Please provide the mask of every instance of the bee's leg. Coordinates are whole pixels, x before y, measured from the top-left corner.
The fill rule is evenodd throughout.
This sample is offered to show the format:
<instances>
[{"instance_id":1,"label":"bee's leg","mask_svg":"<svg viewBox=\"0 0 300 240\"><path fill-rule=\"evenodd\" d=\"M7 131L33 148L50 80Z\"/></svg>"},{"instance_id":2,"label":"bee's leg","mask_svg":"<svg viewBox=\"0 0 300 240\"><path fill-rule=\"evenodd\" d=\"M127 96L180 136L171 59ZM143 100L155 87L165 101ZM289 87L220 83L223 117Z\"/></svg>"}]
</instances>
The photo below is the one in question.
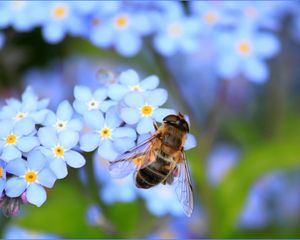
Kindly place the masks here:
<instances>
[{"instance_id":1,"label":"bee's leg","mask_svg":"<svg viewBox=\"0 0 300 240\"><path fill-rule=\"evenodd\" d=\"M156 132L158 129L157 123L155 122L153 122L153 125Z\"/></svg>"}]
</instances>

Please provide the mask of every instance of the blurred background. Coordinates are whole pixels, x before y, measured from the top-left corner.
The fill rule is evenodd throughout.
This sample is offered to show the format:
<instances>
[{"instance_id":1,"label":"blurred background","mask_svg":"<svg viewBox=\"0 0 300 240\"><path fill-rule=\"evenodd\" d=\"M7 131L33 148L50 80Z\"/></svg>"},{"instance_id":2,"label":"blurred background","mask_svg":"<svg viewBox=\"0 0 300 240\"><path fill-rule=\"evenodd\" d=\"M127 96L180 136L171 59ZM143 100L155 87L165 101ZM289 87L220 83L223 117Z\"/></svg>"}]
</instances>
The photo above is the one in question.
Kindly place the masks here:
<instances>
[{"instance_id":1,"label":"blurred background","mask_svg":"<svg viewBox=\"0 0 300 240\"><path fill-rule=\"evenodd\" d=\"M300 3L296 1L158 1L46 1L0 1L0 87L1 107L7 97L19 98L24 89L30 85L38 96L50 98L50 109L56 109L58 103L65 99L73 102L73 87L78 84L96 88L102 83L98 70L105 69L117 73L130 68L135 69L142 78L154 74L160 77L160 86L166 88L169 93L168 107L181 111L190 117L191 133L197 137L198 147L186 152L191 167L194 189L195 209L191 218L185 217L172 189L167 186L159 186L152 190L142 191L136 189L132 177L116 180L109 176L104 162L92 154L86 155L88 165L78 171L72 170L67 178L56 183L54 188L48 191L48 201L40 208L24 205L19 217L9 218L0 215L0 238L160 238L300 238L300 116L299 111L300 91Z\"/></svg>"}]
</instances>

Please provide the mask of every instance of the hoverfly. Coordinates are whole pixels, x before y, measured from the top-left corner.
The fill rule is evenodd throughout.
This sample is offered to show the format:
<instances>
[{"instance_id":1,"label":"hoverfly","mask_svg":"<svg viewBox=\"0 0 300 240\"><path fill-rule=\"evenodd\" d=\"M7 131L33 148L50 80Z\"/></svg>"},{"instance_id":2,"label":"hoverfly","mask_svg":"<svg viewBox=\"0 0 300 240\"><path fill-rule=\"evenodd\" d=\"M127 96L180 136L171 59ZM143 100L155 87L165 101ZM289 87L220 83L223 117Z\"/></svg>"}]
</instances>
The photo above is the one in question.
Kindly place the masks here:
<instances>
[{"instance_id":1,"label":"hoverfly","mask_svg":"<svg viewBox=\"0 0 300 240\"><path fill-rule=\"evenodd\" d=\"M164 184L174 184L176 193L186 215L191 216L193 209L193 193L190 174L187 160L186 159L184 151L184 145L189 128L189 125L182 114L178 113L177 115L169 115L164 118L162 124L159 128L154 124L156 131L150 138L129 150L117 158L117 160L110 162L109 169L112 176L121 178L133 173L135 174L135 183L138 188L148 189L161 183Z\"/></svg>"}]
</instances>

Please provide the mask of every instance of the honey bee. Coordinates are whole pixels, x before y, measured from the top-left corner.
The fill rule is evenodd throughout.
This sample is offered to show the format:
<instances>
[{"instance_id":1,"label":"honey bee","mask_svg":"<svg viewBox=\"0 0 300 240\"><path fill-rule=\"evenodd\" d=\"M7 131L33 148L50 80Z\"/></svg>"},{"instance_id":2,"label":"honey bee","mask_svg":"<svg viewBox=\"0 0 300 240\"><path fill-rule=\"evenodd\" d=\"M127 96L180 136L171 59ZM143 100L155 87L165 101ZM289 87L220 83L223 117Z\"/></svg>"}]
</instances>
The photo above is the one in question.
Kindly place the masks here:
<instances>
[{"instance_id":1,"label":"honey bee","mask_svg":"<svg viewBox=\"0 0 300 240\"><path fill-rule=\"evenodd\" d=\"M135 177L135 183L138 188L148 189L161 183L164 184L174 184L176 193L179 201L182 206L184 211L187 216L191 216L193 209L193 193L188 163L184 151L184 145L189 129L189 125L182 114L178 113L177 115L169 115L164 118L162 124L159 128L154 124L156 131L152 136L143 142L129 150L117 158L117 160L110 162L109 169L112 176L121 178L133 173Z\"/></svg>"}]
</instances>

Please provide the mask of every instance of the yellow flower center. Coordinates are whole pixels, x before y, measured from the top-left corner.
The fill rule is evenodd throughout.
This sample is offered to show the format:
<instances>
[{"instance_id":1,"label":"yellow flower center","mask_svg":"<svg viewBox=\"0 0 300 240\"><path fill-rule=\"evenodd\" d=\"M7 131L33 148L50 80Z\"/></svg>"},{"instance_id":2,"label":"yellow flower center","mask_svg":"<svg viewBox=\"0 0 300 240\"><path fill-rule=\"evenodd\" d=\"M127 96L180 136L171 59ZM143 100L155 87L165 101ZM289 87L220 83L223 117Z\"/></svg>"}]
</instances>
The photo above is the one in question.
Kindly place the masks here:
<instances>
[{"instance_id":1,"label":"yellow flower center","mask_svg":"<svg viewBox=\"0 0 300 240\"><path fill-rule=\"evenodd\" d=\"M0 178L2 178L3 174L3 169L4 168L0 167Z\"/></svg>"},{"instance_id":2,"label":"yellow flower center","mask_svg":"<svg viewBox=\"0 0 300 240\"><path fill-rule=\"evenodd\" d=\"M119 16L115 19L115 23L118 28L126 28L124 27L128 26L129 22L129 18L127 16L123 15L120 16Z\"/></svg>"},{"instance_id":3,"label":"yellow flower center","mask_svg":"<svg viewBox=\"0 0 300 240\"><path fill-rule=\"evenodd\" d=\"M67 12L68 12L66 7L62 5L58 5L54 7L53 12L53 16L57 19L62 19L66 17L67 16Z\"/></svg>"},{"instance_id":4,"label":"yellow flower center","mask_svg":"<svg viewBox=\"0 0 300 240\"><path fill-rule=\"evenodd\" d=\"M182 26L178 23L173 23L169 26L168 30L171 35L175 37L177 37L181 35L182 35L183 31L183 30Z\"/></svg>"},{"instance_id":5,"label":"yellow flower center","mask_svg":"<svg viewBox=\"0 0 300 240\"><path fill-rule=\"evenodd\" d=\"M87 103L88 107L89 110L98 109L99 107L99 102L95 100L92 100Z\"/></svg>"},{"instance_id":6,"label":"yellow flower center","mask_svg":"<svg viewBox=\"0 0 300 240\"><path fill-rule=\"evenodd\" d=\"M153 107L149 105L144 105L141 109L141 114L144 116L148 116L152 115L153 111Z\"/></svg>"},{"instance_id":7,"label":"yellow flower center","mask_svg":"<svg viewBox=\"0 0 300 240\"><path fill-rule=\"evenodd\" d=\"M37 173L33 171L30 171L26 172L25 176L25 180L30 183L32 183L36 181L37 179Z\"/></svg>"},{"instance_id":8,"label":"yellow flower center","mask_svg":"<svg viewBox=\"0 0 300 240\"><path fill-rule=\"evenodd\" d=\"M251 49L251 46L249 42L245 41L244 41L238 44L238 51L243 54L247 54L250 53Z\"/></svg>"},{"instance_id":9,"label":"yellow flower center","mask_svg":"<svg viewBox=\"0 0 300 240\"><path fill-rule=\"evenodd\" d=\"M111 135L111 129L106 127L105 127L101 129L100 134L102 138L109 138Z\"/></svg>"},{"instance_id":10,"label":"yellow flower center","mask_svg":"<svg viewBox=\"0 0 300 240\"><path fill-rule=\"evenodd\" d=\"M55 156L58 157L63 157L64 155L64 149L60 146L56 146L53 150Z\"/></svg>"},{"instance_id":11,"label":"yellow flower center","mask_svg":"<svg viewBox=\"0 0 300 240\"><path fill-rule=\"evenodd\" d=\"M129 87L131 91L141 92L144 91L140 86L141 85L134 85Z\"/></svg>"},{"instance_id":12,"label":"yellow flower center","mask_svg":"<svg viewBox=\"0 0 300 240\"><path fill-rule=\"evenodd\" d=\"M212 24L216 22L218 18L218 16L216 12L210 11L206 13L203 15L203 17L204 21L209 24Z\"/></svg>"},{"instance_id":13,"label":"yellow flower center","mask_svg":"<svg viewBox=\"0 0 300 240\"><path fill-rule=\"evenodd\" d=\"M14 144L16 142L17 138L15 135L11 134L7 136L6 139L6 143L9 144Z\"/></svg>"},{"instance_id":14,"label":"yellow flower center","mask_svg":"<svg viewBox=\"0 0 300 240\"><path fill-rule=\"evenodd\" d=\"M28 113L26 112L18 112L16 116L15 115L15 120L18 121L26 117Z\"/></svg>"}]
</instances>

